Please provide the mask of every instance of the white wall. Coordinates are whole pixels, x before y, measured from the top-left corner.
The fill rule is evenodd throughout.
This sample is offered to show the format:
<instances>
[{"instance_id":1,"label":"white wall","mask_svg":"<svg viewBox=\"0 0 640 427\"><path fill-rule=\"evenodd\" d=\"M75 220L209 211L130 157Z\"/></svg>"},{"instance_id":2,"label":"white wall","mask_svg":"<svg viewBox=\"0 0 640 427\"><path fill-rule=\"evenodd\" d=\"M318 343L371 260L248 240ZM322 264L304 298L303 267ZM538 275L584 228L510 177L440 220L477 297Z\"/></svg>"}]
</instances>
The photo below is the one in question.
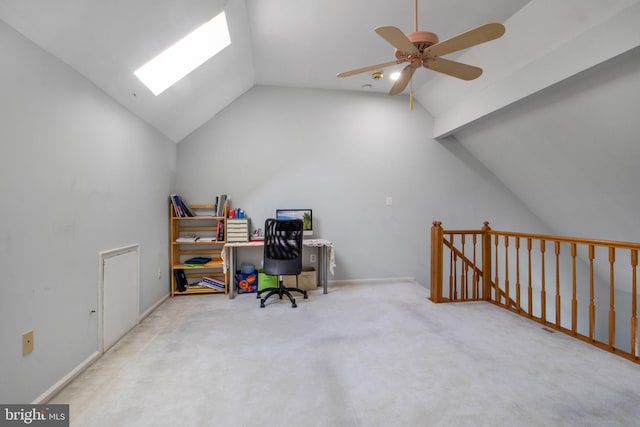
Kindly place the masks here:
<instances>
[{"instance_id":1,"label":"white wall","mask_svg":"<svg viewBox=\"0 0 640 427\"><path fill-rule=\"evenodd\" d=\"M177 145L177 190L192 203L211 203L217 193L229 193L233 206L243 208L259 227L277 208L310 207L314 209L314 225L318 236L332 241L336 247L337 266L333 280L400 277L413 277L428 286L429 269L429 231L433 220L441 220L450 228L480 228L484 220L496 221L502 227L541 232L548 231L493 175L453 139L443 144L432 139L432 119L420 106L409 112L408 98L366 93L352 93L257 86L250 90L205 125ZM387 195L393 198L392 206L384 205Z\"/></svg>"},{"instance_id":2,"label":"white wall","mask_svg":"<svg viewBox=\"0 0 640 427\"><path fill-rule=\"evenodd\" d=\"M640 224L636 218L640 208L640 168L638 168L640 123L637 119L640 94L640 47L630 52L543 91L458 132L456 136L470 152L492 170L534 212L556 233L560 234L613 240L640 241Z\"/></svg>"},{"instance_id":3,"label":"white wall","mask_svg":"<svg viewBox=\"0 0 640 427\"><path fill-rule=\"evenodd\" d=\"M98 252L134 243L141 244L140 309L141 314L168 293L168 254L167 195L171 192L175 173L175 145L112 100L73 70L40 49L0 21L0 56L4 58L0 73L0 192L2 199L0 230L0 270L1 274L0 321L0 403L26 403L34 400L94 353L98 347L98 317L90 311L98 309ZM34 329L34 352L22 357L21 335ZM161 281L156 278L159 267L164 276Z\"/></svg>"}]
</instances>

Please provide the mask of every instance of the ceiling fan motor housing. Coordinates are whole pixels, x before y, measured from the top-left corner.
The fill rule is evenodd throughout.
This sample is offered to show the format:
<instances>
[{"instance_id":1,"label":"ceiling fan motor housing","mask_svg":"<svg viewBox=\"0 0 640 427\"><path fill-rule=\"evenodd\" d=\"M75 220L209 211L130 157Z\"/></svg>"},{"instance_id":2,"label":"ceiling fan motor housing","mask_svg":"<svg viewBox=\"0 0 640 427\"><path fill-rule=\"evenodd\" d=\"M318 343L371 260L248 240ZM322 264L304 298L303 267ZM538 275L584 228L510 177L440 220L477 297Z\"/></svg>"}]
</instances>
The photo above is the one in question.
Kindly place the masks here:
<instances>
[{"instance_id":1,"label":"ceiling fan motor housing","mask_svg":"<svg viewBox=\"0 0 640 427\"><path fill-rule=\"evenodd\" d=\"M421 56L425 49L439 42L437 35L431 32L419 31L405 35L417 49L420 53L419 55L406 53L395 49L395 55L398 60L408 61L413 63L415 61L418 65L421 64L422 60Z\"/></svg>"}]
</instances>

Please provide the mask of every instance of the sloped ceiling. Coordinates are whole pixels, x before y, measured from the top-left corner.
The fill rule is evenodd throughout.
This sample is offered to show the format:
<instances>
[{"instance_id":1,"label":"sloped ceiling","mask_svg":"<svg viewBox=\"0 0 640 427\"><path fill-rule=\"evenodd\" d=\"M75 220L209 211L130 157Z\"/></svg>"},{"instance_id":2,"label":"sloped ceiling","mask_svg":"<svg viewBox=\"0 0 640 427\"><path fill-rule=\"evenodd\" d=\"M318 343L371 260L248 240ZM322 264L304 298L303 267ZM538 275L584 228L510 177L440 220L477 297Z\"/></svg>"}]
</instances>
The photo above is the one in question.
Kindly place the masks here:
<instances>
[{"instance_id":1,"label":"sloped ceiling","mask_svg":"<svg viewBox=\"0 0 640 427\"><path fill-rule=\"evenodd\" d=\"M219 111L255 84L282 86L347 90L361 90L365 83L373 84L372 91L387 92L391 86L390 80L373 81L368 74L342 79L334 77L338 72L393 60L393 48L372 31L379 25L396 25L407 33L413 31L413 1L351 0L298 1L294 0L30 0L0 0L0 18L19 32L78 71L127 108L177 142L210 119ZM222 11L226 11L233 44L157 98L133 76L133 71L196 27ZM443 40L487 22L503 22L527 4L530 0L419 0L419 29L435 32ZM414 78L414 88L420 87L434 75L425 70ZM485 67L487 61L481 60L474 65Z\"/></svg>"},{"instance_id":2,"label":"sloped ceiling","mask_svg":"<svg viewBox=\"0 0 640 427\"><path fill-rule=\"evenodd\" d=\"M254 85L266 85L358 91L367 83L374 92L387 92L393 83L386 76L403 65L386 68L385 80L373 81L368 73L341 79L335 73L393 59L393 48L372 31L379 25L395 25L407 33L413 31L413 1L351 0L298 1L293 0L40 0L0 0L0 18L19 32L81 73L124 106L177 143ZM466 82L425 70L415 74L413 85L415 97L435 119L435 137L445 137L510 105L624 53L640 45L640 0L565 0L558 2L541 0L419 0L418 28L436 33L443 40L487 22L503 22L508 30L502 38L450 56L456 60L482 67L485 73L477 80ZM233 44L156 98L133 76L133 71L194 28L223 11L227 14Z\"/></svg>"}]
</instances>

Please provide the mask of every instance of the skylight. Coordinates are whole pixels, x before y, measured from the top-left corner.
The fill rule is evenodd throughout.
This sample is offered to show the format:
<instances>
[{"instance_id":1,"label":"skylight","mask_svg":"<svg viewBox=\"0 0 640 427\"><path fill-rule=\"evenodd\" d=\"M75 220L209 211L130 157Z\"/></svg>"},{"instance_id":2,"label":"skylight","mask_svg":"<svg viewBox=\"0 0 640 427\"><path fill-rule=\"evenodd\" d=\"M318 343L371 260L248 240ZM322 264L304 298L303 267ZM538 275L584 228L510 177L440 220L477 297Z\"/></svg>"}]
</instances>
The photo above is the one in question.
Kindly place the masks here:
<instances>
[{"instance_id":1,"label":"skylight","mask_svg":"<svg viewBox=\"0 0 640 427\"><path fill-rule=\"evenodd\" d=\"M201 65L226 47L231 44L225 12L224 11L193 31L135 71L134 74L157 96Z\"/></svg>"}]
</instances>

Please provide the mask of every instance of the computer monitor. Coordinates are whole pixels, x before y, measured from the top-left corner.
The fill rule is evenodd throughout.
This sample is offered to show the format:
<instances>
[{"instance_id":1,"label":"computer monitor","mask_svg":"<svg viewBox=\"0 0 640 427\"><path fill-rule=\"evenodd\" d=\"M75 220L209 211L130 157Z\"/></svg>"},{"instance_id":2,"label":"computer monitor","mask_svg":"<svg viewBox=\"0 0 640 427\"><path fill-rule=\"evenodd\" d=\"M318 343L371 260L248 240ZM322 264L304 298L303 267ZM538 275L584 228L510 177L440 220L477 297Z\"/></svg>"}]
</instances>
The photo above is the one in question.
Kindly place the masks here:
<instances>
[{"instance_id":1,"label":"computer monitor","mask_svg":"<svg viewBox=\"0 0 640 427\"><path fill-rule=\"evenodd\" d=\"M303 236L309 236L313 235L312 209L276 209L276 219L301 219L303 222Z\"/></svg>"}]
</instances>

